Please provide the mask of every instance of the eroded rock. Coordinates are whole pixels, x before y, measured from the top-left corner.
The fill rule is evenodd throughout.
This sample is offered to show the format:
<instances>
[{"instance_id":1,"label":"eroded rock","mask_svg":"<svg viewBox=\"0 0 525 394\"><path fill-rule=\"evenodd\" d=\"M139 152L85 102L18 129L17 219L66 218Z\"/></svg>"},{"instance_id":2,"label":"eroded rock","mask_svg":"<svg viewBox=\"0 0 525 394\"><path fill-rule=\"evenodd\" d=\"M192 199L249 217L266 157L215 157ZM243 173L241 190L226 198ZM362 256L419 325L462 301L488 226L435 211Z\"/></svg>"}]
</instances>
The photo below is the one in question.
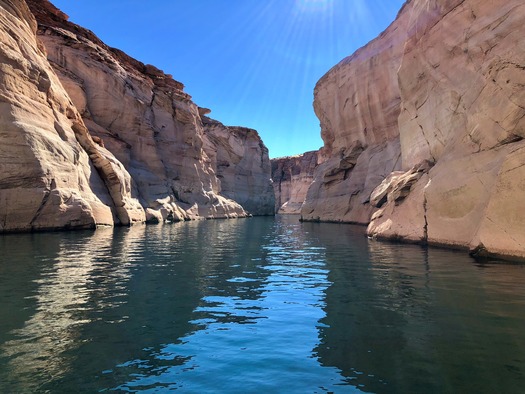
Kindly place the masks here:
<instances>
[{"instance_id":1,"label":"eroded rock","mask_svg":"<svg viewBox=\"0 0 525 394\"><path fill-rule=\"evenodd\" d=\"M313 180L314 169L317 167L318 151L310 151L301 155L272 159L272 175L275 198L275 212L281 214L300 214L302 206L306 198L306 195Z\"/></svg>"},{"instance_id":2,"label":"eroded rock","mask_svg":"<svg viewBox=\"0 0 525 394\"><path fill-rule=\"evenodd\" d=\"M273 215L275 200L271 176L271 164L268 154L268 150L255 130L249 128L226 126L219 122L207 117L203 117L204 131L204 149L211 162L211 167L219 180L217 192L237 202L251 215Z\"/></svg>"},{"instance_id":3,"label":"eroded rock","mask_svg":"<svg viewBox=\"0 0 525 394\"><path fill-rule=\"evenodd\" d=\"M0 128L2 132L2 143L0 149L0 232L71 228L91 228L97 225L113 225L115 221L140 221L144 214L138 202L124 186L130 175L121 167L113 167L114 156L93 142L79 114L46 58L45 53L36 36L37 23L24 1L7 1L0 1Z\"/></svg>"},{"instance_id":4,"label":"eroded rock","mask_svg":"<svg viewBox=\"0 0 525 394\"><path fill-rule=\"evenodd\" d=\"M321 124L321 135L325 144L319 154L319 165L315 171L313 184L309 190L301 212L303 220L323 220L368 224L374 208L368 202L372 192L392 171L401 170L399 131L397 121L400 111L400 93L397 81L397 72L402 60L404 40L410 17L405 13L401 13L396 25L392 25L379 37L334 67L318 81L314 91L314 108Z\"/></svg>"},{"instance_id":5,"label":"eroded rock","mask_svg":"<svg viewBox=\"0 0 525 394\"><path fill-rule=\"evenodd\" d=\"M235 180L230 189L219 186L221 182L205 149L205 134L202 118L209 110L197 106L183 90L184 86L169 75L152 65L145 65L121 52L104 44L93 33L69 22L60 14L55 13L51 4L30 0L29 3L37 16L39 24L38 35L46 47L48 59L79 110L90 134L103 143L104 147L118 159L131 175L132 181L129 186L139 197L149 222L203 218L227 218L248 216L246 210L231 197L237 197L253 212L266 212L263 199L273 197L260 192L259 176L267 171L266 187L269 183L269 161L266 148L258 138L261 151L256 152L250 138L244 139L248 146L238 171L250 172Z\"/></svg>"},{"instance_id":6,"label":"eroded rock","mask_svg":"<svg viewBox=\"0 0 525 394\"><path fill-rule=\"evenodd\" d=\"M525 6L520 0L482 2L471 0L414 0L406 3L395 22L379 37L328 72L317 84L314 105L322 126L324 162L319 167L303 209L305 219L371 222L368 228L369 235L481 250L488 255L525 257L525 218L521 203L525 198L525 160L523 155L525 122L525 45L523 41ZM364 148L355 165L346 177L337 177L341 154L354 149L358 140ZM360 160L368 152L381 146L389 148L391 153L380 153L382 166L371 166L370 160ZM414 172L414 166L425 161L435 164L427 171ZM374 213L373 206L380 208Z\"/></svg>"}]
</instances>

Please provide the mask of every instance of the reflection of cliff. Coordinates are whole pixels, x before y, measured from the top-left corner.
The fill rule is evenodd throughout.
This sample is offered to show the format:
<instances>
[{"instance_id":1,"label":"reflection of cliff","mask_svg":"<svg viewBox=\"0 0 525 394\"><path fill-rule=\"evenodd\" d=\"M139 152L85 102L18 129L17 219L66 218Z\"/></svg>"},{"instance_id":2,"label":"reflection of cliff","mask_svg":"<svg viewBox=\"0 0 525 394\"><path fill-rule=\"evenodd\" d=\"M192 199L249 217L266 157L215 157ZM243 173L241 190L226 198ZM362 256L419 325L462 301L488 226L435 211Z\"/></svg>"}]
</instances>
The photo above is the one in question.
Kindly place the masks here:
<instances>
[{"instance_id":1,"label":"reflection of cliff","mask_svg":"<svg viewBox=\"0 0 525 394\"><path fill-rule=\"evenodd\" d=\"M149 226L142 241L145 248L144 253L128 285L129 291L127 302L120 307L120 313L127 316L126 322L115 326L109 338L120 337L120 343L105 343L108 354L114 357L108 359L106 374L97 373L104 384L97 387L125 389L139 388L152 383L159 384L175 383L174 368L192 369L196 353L186 354L181 347L212 324L217 323L221 326L232 323L241 325L255 322L259 317L257 301L261 295L261 283L265 278L245 280L260 262L256 257L261 255L259 240L267 235L274 219L260 219L254 227L251 221L240 220L187 222L166 226ZM92 352L101 352L99 348Z\"/></svg>"},{"instance_id":2,"label":"reflection of cliff","mask_svg":"<svg viewBox=\"0 0 525 394\"><path fill-rule=\"evenodd\" d=\"M525 367L525 343L520 342L521 335L523 299L509 306L508 300L520 292L509 293L509 289L525 280L525 272L517 266L495 267L489 274L485 269L472 265L472 261L461 254L437 249L426 249L414 246L383 244L358 240L349 232L339 233L339 247L327 237L327 265L332 286L326 290L326 317L320 321L325 324L320 330L320 345L315 349L322 365L338 367L351 383L368 392L514 392L525 383L525 378L519 371ZM345 247L345 242L354 244L352 248Z\"/></svg>"},{"instance_id":3,"label":"reflection of cliff","mask_svg":"<svg viewBox=\"0 0 525 394\"><path fill-rule=\"evenodd\" d=\"M10 338L0 348L2 356L10 358L7 368L18 379L5 382L22 393L43 388L51 380L57 380L67 375L74 360L70 352L75 351L82 347L81 334L83 325L94 324L96 317L88 315L88 311L95 310L99 313L117 307L125 293L116 290L125 284L130 274L126 252L121 252L124 256L115 255L120 264L111 266L106 261L99 259L99 252L113 249L112 229L102 229L88 236L84 233L73 233L68 237L44 234L38 237L46 247L35 249L36 243L30 242L27 249L5 264L16 262L22 266L32 264L35 256L40 265L38 272L30 272L39 279L29 279L37 285L29 287L30 293L24 298L30 298L34 312L18 322L17 327L12 327L6 337ZM19 311L11 311L10 318L17 321ZM13 239L25 241L22 235ZM9 260L12 253L3 256ZM12 292L19 295L20 288ZM2 286L2 290L10 291Z\"/></svg>"},{"instance_id":4,"label":"reflection of cliff","mask_svg":"<svg viewBox=\"0 0 525 394\"><path fill-rule=\"evenodd\" d=\"M130 228L102 229L94 233L15 235L0 239L4 254L0 266L0 299L9 299L8 305L13 307L1 315L10 317L0 321L0 335L2 366L0 370L0 392L31 392L73 387L90 392L131 383L138 372L153 377L163 373L164 368L187 364L190 360L169 350L193 333L205 328L213 322L242 324L253 323L260 318L258 302L262 295L266 271L253 275L261 263L261 240L271 236L274 223L273 218L259 220L194 221L164 226L135 226ZM12 276L12 286L1 281ZM93 380L87 381L85 376L92 376Z\"/></svg>"}]
</instances>

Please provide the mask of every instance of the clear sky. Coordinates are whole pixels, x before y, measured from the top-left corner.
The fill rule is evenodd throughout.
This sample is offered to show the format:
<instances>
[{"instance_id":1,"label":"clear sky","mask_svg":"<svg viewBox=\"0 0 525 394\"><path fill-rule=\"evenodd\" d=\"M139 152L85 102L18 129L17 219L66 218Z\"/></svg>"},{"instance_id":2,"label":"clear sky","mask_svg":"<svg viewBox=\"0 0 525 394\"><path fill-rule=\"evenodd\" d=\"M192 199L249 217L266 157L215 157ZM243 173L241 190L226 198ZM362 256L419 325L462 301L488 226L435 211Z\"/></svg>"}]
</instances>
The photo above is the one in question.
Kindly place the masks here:
<instances>
[{"instance_id":1,"label":"clear sky","mask_svg":"<svg viewBox=\"0 0 525 394\"><path fill-rule=\"evenodd\" d=\"M405 0L119 0L50 0L69 16L71 21L91 30L107 44L120 49L143 62L155 65L186 85L185 90L198 105L212 109L210 116L227 125L251 127L258 131L269 150L271 158L302 153L322 146L319 123L312 108L314 86L318 79L341 60L375 37L393 21Z\"/></svg>"}]
</instances>

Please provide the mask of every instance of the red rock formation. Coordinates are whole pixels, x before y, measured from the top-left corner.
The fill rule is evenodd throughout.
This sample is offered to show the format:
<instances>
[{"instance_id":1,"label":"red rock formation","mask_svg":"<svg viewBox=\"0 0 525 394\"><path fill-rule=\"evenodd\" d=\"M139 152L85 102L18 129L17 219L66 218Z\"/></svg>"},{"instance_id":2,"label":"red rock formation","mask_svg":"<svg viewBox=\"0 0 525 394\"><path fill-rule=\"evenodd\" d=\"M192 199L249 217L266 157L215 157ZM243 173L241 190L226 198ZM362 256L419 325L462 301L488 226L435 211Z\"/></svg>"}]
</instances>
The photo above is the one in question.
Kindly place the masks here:
<instances>
[{"instance_id":1,"label":"red rock formation","mask_svg":"<svg viewBox=\"0 0 525 394\"><path fill-rule=\"evenodd\" d=\"M247 215L244 209L236 202L220 193L219 181L204 148L204 131L200 109L183 90L182 84L152 65L145 65L121 52L104 44L91 32L69 22L49 2L29 1L39 23L38 33L47 50L48 58L81 114L91 134L102 139L105 145L124 165L132 176L134 186L149 220L158 221L172 216L178 220L202 217L238 217ZM253 198L252 210L260 195L243 195L243 202L249 205ZM249 163L252 158L261 165L259 158L267 154L267 150L259 156L245 156L244 161ZM243 181L253 183L253 179L248 176ZM269 167L267 171L267 183L270 178Z\"/></svg>"},{"instance_id":2,"label":"red rock formation","mask_svg":"<svg viewBox=\"0 0 525 394\"><path fill-rule=\"evenodd\" d=\"M267 149L256 130L242 127L225 126L222 123L202 115L204 130L204 149L211 162L212 168L219 180L217 192L239 203L250 215L273 215L275 198L270 174L271 166ZM209 113L207 109L200 108L200 113Z\"/></svg>"},{"instance_id":3,"label":"red rock formation","mask_svg":"<svg viewBox=\"0 0 525 394\"><path fill-rule=\"evenodd\" d=\"M146 65L103 43L91 32L68 21L66 16L47 1L0 0L0 125L3 135L0 153L0 232L69 228L90 228L99 225L128 224L150 220L232 217L247 216L246 211L236 202L220 194L220 182L204 149L204 129L201 117L204 113L183 90L183 85L154 66ZM244 168L252 168L254 176L246 175L237 187L255 184L266 172L266 184L270 185L270 168L267 150L261 148L256 157L250 156L252 139L246 138L246 156L241 158ZM262 198L255 187L256 196L249 193L242 198L247 205Z\"/></svg>"}]
</instances>

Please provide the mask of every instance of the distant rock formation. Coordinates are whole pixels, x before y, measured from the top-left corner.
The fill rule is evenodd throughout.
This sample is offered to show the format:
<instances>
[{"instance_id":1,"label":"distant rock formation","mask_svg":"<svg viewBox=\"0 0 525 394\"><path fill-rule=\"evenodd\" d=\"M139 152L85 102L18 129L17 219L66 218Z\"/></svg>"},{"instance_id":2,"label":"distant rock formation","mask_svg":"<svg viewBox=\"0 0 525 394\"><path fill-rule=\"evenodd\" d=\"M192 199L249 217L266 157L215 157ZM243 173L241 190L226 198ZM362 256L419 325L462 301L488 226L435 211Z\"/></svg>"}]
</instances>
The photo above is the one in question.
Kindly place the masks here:
<instances>
[{"instance_id":1,"label":"distant rock formation","mask_svg":"<svg viewBox=\"0 0 525 394\"><path fill-rule=\"evenodd\" d=\"M307 192L313 180L314 171L317 165L318 151L311 151L300 155L271 159L272 169L272 175L275 198L275 212L281 214L300 214L302 206L305 200Z\"/></svg>"},{"instance_id":2,"label":"distant rock formation","mask_svg":"<svg viewBox=\"0 0 525 394\"><path fill-rule=\"evenodd\" d=\"M204 133L204 149L211 162L211 166L219 180L219 192L224 196L237 202L249 213L253 215L274 215L275 198L271 179L268 175L271 171L271 165L267 150L256 130L242 127L228 127L217 121L203 115Z\"/></svg>"},{"instance_id":3,"label":"distant rock formation","mask_svg":"<svg viewBox=\"0 0 525 394\"><path fill-rule=\"evenodd\" d=\"M473 254L525 257L525 210L522 206L525 196L525 49L523 38L525 31L525 4L520 0L482 2L471 0L413 0L407 2L392 25L376 39L330 70L316 85L314 107L321 122L324 144L319 165L302 211L304 220L331 220L369 224L368 233L377 237L469 248Z\"/></svg>"},{"instance_id":4,"label":"distant rock formation","mask_svg":"<svg viewBox=\"0 0 525 394\"><path fill-rule=\"evenodd\" d=\"M116 49L107 47L91 32L67 21L67 17L46 0L0 0L0 124L3 135L0 150L0 232L71 228L91 228L97 225L130 224L135 222L248 216L248 212L238 203L220 193L220 182L204 149L205 133L200 110L183 90L183 85L153 66L143 64ZM267 188L271 186L271 175L267 149L258 138L259 151L255 152L250 139L240 141L250 144L242 158L244 168L249 168L254 152L253 179L248 173L235 184L246 206L256 207L263 197L259 187L264 181Z\"/></svg>"}]
</instances>

